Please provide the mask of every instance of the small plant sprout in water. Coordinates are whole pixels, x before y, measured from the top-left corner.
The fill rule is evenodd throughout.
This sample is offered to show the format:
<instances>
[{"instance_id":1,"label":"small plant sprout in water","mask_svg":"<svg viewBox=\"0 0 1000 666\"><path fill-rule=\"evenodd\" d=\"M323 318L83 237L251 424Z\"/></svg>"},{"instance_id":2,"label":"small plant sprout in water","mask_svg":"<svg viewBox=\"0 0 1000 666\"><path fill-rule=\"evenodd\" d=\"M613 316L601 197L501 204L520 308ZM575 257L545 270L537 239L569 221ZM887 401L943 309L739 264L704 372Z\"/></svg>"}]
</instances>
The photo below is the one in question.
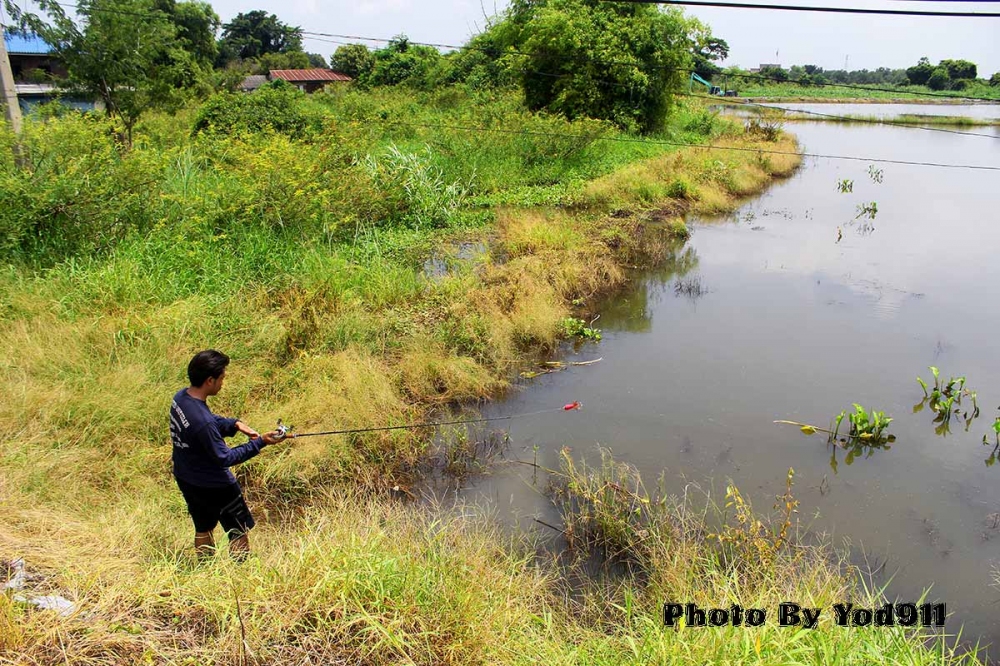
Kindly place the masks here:
<instances>
[{"instance_id":1,"label":"small plant sprout in water","mask_svg":"<svg viewBox=\"0 0 1000 666\"><path fill-rule=\"evenodd\" d=\"M985 461L986 466L991 467L997 460L998 452L1000 452L1000 417L997 417L992 425L992 433L983 436L983 446L994 446L991 455Z\"/></svg>"},{"instance_id":2,"label":"small plant sprout in water","mask_svg":"<svg viewBox=\"0 0 1000 666\"><path fill-rule=\"evenodd\" d=\"M838 182L837 186L840 193L853 193L853 180L849 179L843 179Z\"/></svg>"},{"instance_id":3,"label":"small plant sprout in water","mask_svg":"<svg viewBox=\"0 0 1000 666\"><path fill-rule=\"evenodd\" d=\"M878 207L877 202L873 202L860 204L857 207L857 214L855 219L859 219L866 216L869 220L874 220L878 212Z\"/></svg>"},{"instance_id":4,"label":"small plant sprout in water","mask_svg":"<svg viewBox=\"0 0 1000 666\"><path fill-rule=\"evenodd\" d=\"M952 377L946 382L941 379L940 370L932 365L930 369L935 383L932 389L921 377L916 378L924 393L924 398L913 407L913 412L918 413L928 406L936 415L933 422L937 424L935 428L935 433L942 436L950 435L950 427L951 419L954 414L960 414L965 421L965 431L968 432L974 419L980 415L976 392L966 388L966 377ZM963 409L962 402L963 398L969 398L971 402L971 409Z\"/></svg>"},{"instance_id":5,"label":"small plant sprout in water","mask_svg":"<svg viewBox=\"0 0 1000 666\"><path fill-rule=\"evenodd\" d=\"M881 184L883 180L883 170L878 168L874 165L870 165L868 169L868 174L872 181L878 184Z\"/></svg>"},{"instance_id":6,"label":"small plant sprout in water","mask_svg":"<svg viewBox=\"0 0 1000 666\"><path fill-rule=\"evenodd\" d=\"M588 325L584 320L572 317L568 317L562 320L562 331L565 337L596 341L601 341L601 330L593 327L593 323L599 318L599 314Z\"/></svg>"},{"instance_id":7,"label":"small plant sprout in water","mask_svg":"<svg viewBox=\"0 0 1000 666\"><path fill-rule=\"evenodd\" d=\"M814 425L784 420L775 421L775 423L797 425L805 435L812 435L821 432L828 435L828 443L847 451L846 463L851 464L855 458L863 454L867 457L871 457L876 449L890 449L889 444L895 442L896 437L886 431L893 419L886 416L884 412L873 409L869 411L859 404L855 403L853 412L843 411L834 418L830 428L822 428ZM844 425L845 417L849 426L846 433L842 437L841 430ZM836 472L836 457L835 452L831 464Z\"/></svg>"}]
</instances>

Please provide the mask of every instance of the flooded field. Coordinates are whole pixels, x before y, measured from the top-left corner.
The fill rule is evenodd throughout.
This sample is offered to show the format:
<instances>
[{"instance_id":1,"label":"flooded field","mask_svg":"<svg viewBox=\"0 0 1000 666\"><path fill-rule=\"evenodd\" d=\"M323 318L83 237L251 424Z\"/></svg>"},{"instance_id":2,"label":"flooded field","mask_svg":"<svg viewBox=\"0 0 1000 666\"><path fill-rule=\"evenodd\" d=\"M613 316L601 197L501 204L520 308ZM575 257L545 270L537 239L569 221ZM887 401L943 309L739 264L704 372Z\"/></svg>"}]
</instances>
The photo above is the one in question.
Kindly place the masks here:
<instances>
[{"instance_id":1,"label":"flooded field","mask_svg":"<svg viewBox=\"0 0 1000 666\"><path fill-rule=\"evenodd\" d=\"M775 103L763 103L768 106L774 106L801 111L838 115L870 116L888 118L905 115L950 116L989 120L1000 120L1000 104L911 104L899 103L895 104L841 103Z\"/></svg>"},{"instance_id":2,"label":"flooded field","mask_svg":"<svg viewBox=\"0 0 1000 666\"><path fill-rule=\"evenodd\" d=\"M564 361L604 360L529 380L511 398L484 411L486 416L523 413L580 400L582 411L513 421L511 456L555 467L559 448L569 445L578 457L598 462L598 444L641 469L651 488L661 473L672 492L694 481L721 502L730 478L765 511L782 491L787 468L794 467L802 528L868 554L878 584L891 581L888 595L912 602L933 585L929 598L948 603L948 631L998 644L1000 625L994 619L1000 596L995 580L1000 553L1000 465L987 466L992 449L981 444L1000 407L1000 310L997 306L1000 283L1000 172L807 159L798 173L724 219L690 219L693 236L662 268L637 276L630 290L596 306L604 340L567 351ZM973 165L1000 165L1000 140L883 126L790 124L806 152ZM835 415L856 402L892 415L892 448L848 461L819 435L807 437L796 428L772 423L781 418L827 426ZM508 468L465 491L468 499L484 502L525 530L544 530L531 517L553 519L550 506L532 484L530 467ZM977 393L982 413L967 429L964 420L953 419L949 434L937 434L930 409L913 413L924 394L915 377L931 380L932 364L946 377L962 375ZM898 106L857 105L864 114L898 112ZM926 107L919 112L956 114L956 107Z\"/></svg>"}]
</instances>

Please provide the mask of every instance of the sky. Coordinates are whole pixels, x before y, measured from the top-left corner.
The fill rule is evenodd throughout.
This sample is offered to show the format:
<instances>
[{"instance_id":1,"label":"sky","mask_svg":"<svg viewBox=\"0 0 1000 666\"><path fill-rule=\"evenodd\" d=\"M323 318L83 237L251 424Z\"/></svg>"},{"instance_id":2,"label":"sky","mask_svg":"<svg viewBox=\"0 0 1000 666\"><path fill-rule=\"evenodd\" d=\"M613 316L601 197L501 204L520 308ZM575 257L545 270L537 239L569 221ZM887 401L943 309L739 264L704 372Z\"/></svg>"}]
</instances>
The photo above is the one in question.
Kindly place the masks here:
<instances>
[{"instance_id":1,"label":"sky","mask_svg":"<svg viewBox=\"0 0 1000 666\"><path fill-rule=\"evenodd\" d=\"M687 12L710 24L714 34L728 41L732 51L726 63L749 67L762 63L813 64L829 69L851 68L908 67L925 55L935 63L944 58L963 58L977 63L986 78L1000 69L1000 19L904 17L822 14L741 9L687 8ZM215 0L211 3L224 22L241 12L259 8L276 14L284 21L310 31L387 38L404 32L413 41L460 44L484 27L486 17L504 9L508 3L503 0ZM1000 12L1000 3L943 1L921 2L878 0L772 0L776 3L863 7L889 7L897 9ZM328 56L338 45L307 39L304 49Z\"/></svg>"},{"instance_id":2,"label":"sky","mask_svg":"<svg viewBox=\"0 0 1000 666\"><path fill-rule=\"evenodd\" d=\"M817 65L826 69L873 69L879 67L906 68L925 55L934 63L946 58L967 59L978 64L981 78L1000 71L1000 19L844 15L746 9L688 8L684 10L710 25L714 34L726 40L731 48L729 60L722 64L749 68L764 63ZM260 9L276 14L282 21L309 31L383 38L405 33L412 41L460 45L484 27L488 18L506 8L507 0L208 0L224 23L239 13ZM1000 1L984 0L979 2L886 0L765 0L775 4L955 11L1000 11ZM304 42L305 50L329 56L339 45L307 38ZM382 43L368 41L363 43L378 47Z\"/></svg>"}]
</instances>

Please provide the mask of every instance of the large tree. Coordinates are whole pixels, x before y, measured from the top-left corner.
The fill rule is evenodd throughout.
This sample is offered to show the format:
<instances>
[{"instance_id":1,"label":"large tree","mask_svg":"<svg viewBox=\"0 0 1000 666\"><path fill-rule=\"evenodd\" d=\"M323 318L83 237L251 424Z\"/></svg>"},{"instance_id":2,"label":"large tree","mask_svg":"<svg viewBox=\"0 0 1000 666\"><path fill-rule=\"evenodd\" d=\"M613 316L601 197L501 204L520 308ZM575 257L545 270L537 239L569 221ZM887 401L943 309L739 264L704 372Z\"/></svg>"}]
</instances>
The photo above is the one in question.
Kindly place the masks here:
<instances>
[{"instance_id":1,"label":"large tree","mask_svg":"<svg viewBox=\"0 0 1000 666\"><path fill-rule=\"evenodd\" d=\"M652 133L663 126L676 93L686 79L691 62L692 41L689 36L689 23L678 9L663 9L652 5L604 2L600 0L513 0L507 12L489 30L489 41L498 48L499 54L520 79L527 105L533 110L546 109L572 118L583 116L609 120L626 129Z\"/></svg>"},{"instance_id":2,"label":"large tree","mask_svg":"<svg viewBox=\"0 0 1000 666\"><path fill-rule=\"evenodd\" d=\"M973 80L977 78L977 68L976 64L966 60L956 59L947 59L941 61L939 66L946 68L951 80Z\"/></svg>"},{"instance_id":3,"label":"large tree","mask_svg":"<svg viewBox=\"0 0 1000 666\"><path fill-rule=\"evenodd\" d=\"M245 59L257 58L270 53L302 52L302 35L301 28L287 25L278 19L276 15L259 10L239 14L230 22L225 24L219 46L219 64L225 64L235 59Z\"/></svg>"},{"instance_id":4,"label":"large tree","mask_svg":"<svg viewBox=\"0 0 1000 666\"><path fill-rule=\"evenodd\" d=\"M723 39L713 36L709 27L692 17L689 21L689 34L692 45L693 69L700 77L711 80L723 70L716 63L724 60L728 57L730 48L727 42Z\"/></svg>"},{"instance_id":5,"label":"large tree","mask_svg":"<svg viewBox=\"0 0 1000 666\"><path fill-rule=\"evenodd\" d=\"M423 89L431 88L438 83L437 75L443 63L443 57L437 49L428 46L411 44L406 35L398 35L383 48L374 53L374 65L368 74L362 77L362 83L374 86L391 85L403 85Z\"/></svg>"},{"instance_id":6,"label":"large tree","mask_svg":"<svg viewBox=\"0 0 1000 666\"><path fill-rule=\"evenodd\" d=\"M39 5L48 15L48 22L35 15L15 16L49 43L67 67L70 87L102 101L108 115L122 123L121 140L127 145L131 144L132 130L142 114L152 107L171 107L183 101L185 88L203 74L189 43L179 36L179 28L170 12L174 7L166 7L155 0L79 0L75 6L82 25L65 14L60 3L44 0Z\"/></svg>"},{"instance_id":7,"label":"large tree","mask_svg":"<svg viewBox=\"0 0 1000 666\"><path fill-rule=\"evenodd\" d=\"M177 37L182 46L194 56L201 63L211 64L215 61L218 51L216 36L220 26L220 20L209 3L194 0L187 2L179 2L174 5L171 20L177 27Z\"/></svg>"},{"instance_id":8,"label":"large tree","mask_svg":"<svg viewBox=\"0 0 1000 666\"><path fill-rule=\"evenodd\" d=\"M375 61L374 56L369 48L362 44L347 44L338 47L331 58L331 69L356 79L366 75L373 69Z\"/></svg>"},{"instance_id":9,"label":"large tree","mask_svg":"<svg viewBox=\"0 0 1000 666\"><path fill-rule=\"evenodd\" d=\"M911 67L906 70L906 75L909 83L913 85L926 85L936 68L932 65L927 57L922 57L915 66Z\"/></svg>"}]
</instances>

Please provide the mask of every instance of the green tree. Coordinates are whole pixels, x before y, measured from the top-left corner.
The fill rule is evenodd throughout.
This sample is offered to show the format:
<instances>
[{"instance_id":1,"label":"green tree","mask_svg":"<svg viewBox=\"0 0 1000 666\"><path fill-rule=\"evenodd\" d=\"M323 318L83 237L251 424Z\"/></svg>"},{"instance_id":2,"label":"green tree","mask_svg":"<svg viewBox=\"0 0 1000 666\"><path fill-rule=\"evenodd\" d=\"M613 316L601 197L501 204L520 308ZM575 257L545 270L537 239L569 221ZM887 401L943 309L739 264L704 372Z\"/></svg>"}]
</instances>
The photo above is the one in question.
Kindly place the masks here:
<instances>
[{"instance_id":1,"label":"green tree","mask_svg":"<svg viewBox=\"0 0 1000 666\"><path fill-rule=\"evenodd\" d=\"M220 27L220 19L208 2L193 1L176 3L171 18L172 22L177 26L177 37L182 46L192 54L196 60L201 63L210 64L214 62L218 53L216 35Z\"/></svg>"},{"instance_id":2,"label":"green tree","mask_svg":"<svg viewBox=\"0 0 1000 666\"><path fill-rule=\"evenodd\" d=\"M79 0L75 7L82 21L82 28L64 13L60 5L54 2L38 3L49 14L50 23L32 19L32 26L52 47L68 69L68 85L81 93L102 100L108 115L120 121L124 127L118 138L127 146L131 145L133 128L143 113L153 107L174 108L186 99L184 88L203 75L199 64L178 35L178 28L168 13L155 6L153 0ZM143 15L143 20L136 20L135 15Z\"/></svg>"},{"instance_id":3,"label":"green tree","mask_svg":"<svg viewBox=\"0 0 1000 666\"><path fill-rule=\"evenodd\" d=\"M945 67L938 67L933 71L926 84L933 90L939 91L947 88L950 82L948 71Z\"/></svg>"},{"instance_id":4,"label":"green tree","mask_svg":"<svg viewBox=\"0 0 1000 666\"><path fill-rule=\"evenodd\" d=\"M788 81L790 77L789 72L779 66L767 66L761 68L759 74L762 77L766 79L781 82Z\"/></svg>"},{"instance_id":5,"label":"green tree","mask_svg":"<svg viewBox=\"0 0 1000 666\"><path fill-rule=\"evenodd\" d=\"M906 70L906 76L910 85L926 85L931 76L935 72L935 67L931 65L928 57L924 57L919 60L917 65L911 67Z\"/></svg>"},{"instance_id":6,"label":"green tree","mask_svg":"<svg viewBox=\"0 0 1000 666\"><path fill-rule=\"evenodd\" d=\"M489 40L499 49L498 57L519 78L527 106L533 110L545 109L572 118L583 116L609 120L626 129L652 133L663 127L674 97L688 77L686 70L692 63L693 40L688 36L691 25L679 10L639 4L609 3L598 0L513 0L507 12L488 30Z\"/></svg>"},{"instance_id":7,"label":"green tree","mask_svg":"<svg viewBox=\"0 0 1000 666\"><path fill-rule=\"evenodd\" d=\"M368 75L374 67L375 59L370 49L363 44L347 44L338 47L331 58L331 68L335 71L342 73L355 79Z\"/></svg>"},{"instance_id":8,"label":"green tree","mask_svg":"<svg viewBox=\"0 0 1000 666\"><path fill-rule=\"evenodd\" d=\"M422 89L433 87L437 83L443 58L439 51L432 47L411 44L406 36L398 35L386 47L374 52L374 65L369 74L363 78L362 82L372 86L405 85Z\"/></svg>"},{"instance_id":9,"label":"green tree","mask_svg":"<svg viewBox=\"0 0 1000 666\"><path fill-rule=\"evenodd\" d=\"M320 54L314 53L307 53L308 60L310 68L322 68L324 69L329 68L325 57Z\"/></svg>"},{"instance_id":10,"label":"green tree","mask_svg":"<svg viewBox=\"0 0 1000 666\"><path fill-rule=\"evenodd\" d=\"M280 21L276 15L259 10L238 14L233 20L223 26L222 37L219 43L219 64L223 65L235 59L245 59L258 58L269 53L301 52L302 37L301 28L289 26Z\"/></svg>"},{"instance_id":11,"label":"green tree","mask_svg":"<svg viewBox=\"0 0 1000 666\"><path fill-rule=\"evenodd\" d=\"M294 51L286 53L267 53L256 59L256 65L253 71L258 74L267 74L270 70L287 69L308 69L312 66L309 57L306 53L299 51Z\"/></svg>"},{"instance_id":12,"label":"green tree","mask_svg":"<svg viewBox=\"0 0 1000 666\"><path fill-rule=\"evenodd\" d=\"M995 72L992 76L990 80L990 85L995 87L1000 85L1000 72Z\"/></svg>"},{"instance_id":13,"label":"green tree","mask_svg":"<svg viewBox=\"0 0 1000 666\"><path fill-rule=\"evenodd\" d=\"M977 78L977 68L976 64L966 60L958 60L949 59L941 61L939 66L946 68L950 79L954 81L957 80L973 80Z\"/></svg>"},{"instance_id":14,"label":"green tree","mask_svg":"<svg viewBox=\"0 0 1000 666\"><path fill-rule=\"evenodd\" d=\"M716 63L725 60L729 54L729 45L725 40L713 36L709 27L691 17L688 30L692 46L693 69L700 77L710 80L723 71Z\"/></svg>"}]
</instances>

